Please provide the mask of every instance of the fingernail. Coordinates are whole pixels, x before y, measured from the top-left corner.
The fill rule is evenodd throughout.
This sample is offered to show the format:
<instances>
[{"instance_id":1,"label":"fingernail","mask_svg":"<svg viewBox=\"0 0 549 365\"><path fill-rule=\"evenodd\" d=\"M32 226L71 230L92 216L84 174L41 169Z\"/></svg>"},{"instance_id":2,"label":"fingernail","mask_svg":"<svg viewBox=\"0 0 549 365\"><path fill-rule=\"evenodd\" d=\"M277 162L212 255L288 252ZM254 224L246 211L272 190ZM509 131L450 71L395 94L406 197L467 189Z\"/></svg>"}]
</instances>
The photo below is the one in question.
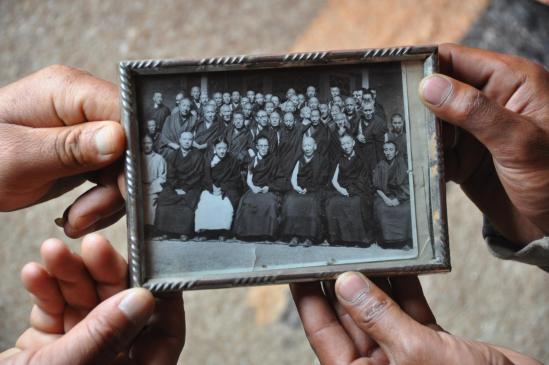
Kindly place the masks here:
<instances>
[{"instance_id":1,"label":"fingernail","mask_svg":"<svg viewBox=\"0 0 549 365\"><path fill-rule=\"evenodd\" d=\"M61 217L54 219L54 223L59 227L63 228L65 224L65 219Z\"/></svg>"},{"instance_id":2,"label":"fingernail","mask_svg":"<svg viewBox=\"0 0 549 365\"><path fill-rule=\"evenodd\" d=\"M423 79L420 86L420 91L424 100L433 105L437 106L442 104L446 99L449 95L452 89L452 85L450 81L446 78L442 76L436 75L432 75Z\"/></svg>"},{"instance_id":3,"label":"fingernail","mask_svg":"<svg viewBox=\"0 0 549 365\"><path fill-rule=\"evenodd\" d=\"M128 320L139 326L145 323L152 313L151 294L145 289L140 288L128 289L128 293L119 304L118 307L124 314Z\"/></svg>"},{"instance_id":4,"label":"fingernail","mask_svg":"<svg viewBox=\"0 0 549 365\"><path fill-rule=\"evenodd\" d=\"M96 131L94 136L96 147L98 151L101 155L109 155L115 152L115 149L113 137L113 132L111 127L104 127Z\"/></svg>"},{"instance_id":5,"label":"fingernail","mask_svg":"<svg viewBox=\"0 0 549 365\"><path fill-rule=\"evenodd\" d=\"M346 301L351 303L355 303L362 299L369 291L369 285L363 276L357 273L351 272L347 272L338 277L336 284L336 294L342 299Z\"/></svg>"}]
</instances>

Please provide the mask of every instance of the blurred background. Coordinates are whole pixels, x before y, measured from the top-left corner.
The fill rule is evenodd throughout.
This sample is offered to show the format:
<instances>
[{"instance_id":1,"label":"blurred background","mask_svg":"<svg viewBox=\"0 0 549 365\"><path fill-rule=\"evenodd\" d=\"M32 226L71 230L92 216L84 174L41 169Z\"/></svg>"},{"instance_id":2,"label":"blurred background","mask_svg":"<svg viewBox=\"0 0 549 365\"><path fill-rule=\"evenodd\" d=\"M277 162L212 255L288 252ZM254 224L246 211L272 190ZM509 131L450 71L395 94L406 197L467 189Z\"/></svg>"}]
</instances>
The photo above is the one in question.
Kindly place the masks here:
<instances>
[{"instance_id":1,"label":"blurred background","mask_svg":"<svg viewBox=\"0 0 549 365\"><path fill-rule=\"evenodd\" d=\"M90 0L28 1L2 0L0 4L0 87L50 64L61 63L84 69L102 78L117 83L117 63L124 59L169 58L197 58L220 55L270 53L457 42L525 56L549 66L549 7L533 0L383 0L344 0L208 1L204 0L172 1L155 0L109 1ZM495 259L490 255L481 235L481 215L456 185L448 184L449 227L453 270L450 274L428 275L421 277L425 292L440 325L451 333L512 348L549 363L549 282L547 274L535 267ZM316 361L305 337L286 286L263 287L190 292L184 294L187 317L187 342L179 362L188 364L312 364ZM44 238L55 237L65 239L74 251L79 251L79 241L67 239L53 222L76 197L91 186L83 186L60 199L31 208L0 215L0 351L13 346L19 334L27 327L31 301L20 284L19 271L26 262L39 260L39 247ZM125 219L103 232L124 255L126 247Z\"/></svg>"}]
</instances>

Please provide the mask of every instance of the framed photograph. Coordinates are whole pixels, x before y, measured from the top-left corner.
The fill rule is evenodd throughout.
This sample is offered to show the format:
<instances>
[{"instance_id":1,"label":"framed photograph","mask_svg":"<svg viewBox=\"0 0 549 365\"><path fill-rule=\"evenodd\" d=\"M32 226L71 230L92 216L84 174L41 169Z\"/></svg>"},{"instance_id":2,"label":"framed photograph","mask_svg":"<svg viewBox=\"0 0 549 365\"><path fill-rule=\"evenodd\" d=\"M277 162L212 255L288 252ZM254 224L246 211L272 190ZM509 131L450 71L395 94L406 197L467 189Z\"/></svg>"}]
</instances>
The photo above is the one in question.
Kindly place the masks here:
<instances>
[{"instance_id":1,"label":"framed photograph","mask_svg":"<svg viewBox=\"0 0 549 365\"><path fill-rule=\"evenodd\" d=\"M127 135L126 174L127 192L128 244L131 284L159 292L333 279L341 272L352 270L371 275L418 274L450 270L446 214L440 123L419 99L418 88L421 79L437 70L437 46L301 53L270 56L232 56L191 60L163 60L125 61L120 63L122 117Z\"/></svg>"}]
</instances>

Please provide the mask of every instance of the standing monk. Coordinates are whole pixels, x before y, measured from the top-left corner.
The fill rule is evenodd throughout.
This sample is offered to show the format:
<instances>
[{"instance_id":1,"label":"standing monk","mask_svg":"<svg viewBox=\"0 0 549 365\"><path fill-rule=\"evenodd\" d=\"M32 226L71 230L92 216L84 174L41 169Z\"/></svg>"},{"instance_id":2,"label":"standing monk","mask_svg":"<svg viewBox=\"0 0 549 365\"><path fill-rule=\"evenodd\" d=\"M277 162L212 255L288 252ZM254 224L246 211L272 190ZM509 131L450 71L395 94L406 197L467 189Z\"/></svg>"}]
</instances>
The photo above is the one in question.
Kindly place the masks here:
<instances>
[{"instance_id":1,"label":"standing monk","mask_svg":"<svg viewBox=\"0 0 549 365\"><path fill-rule=\"evenodd\" d=\"M166 162L162 156L154 152L153 147L153 140L151 136L147 134L142 138L142 158L141 163L142 167L143 204L144 222L147 235L151 233L155 220L155 215L157 204L158 195L163 189L162 185L166 182L167 172Z\"/></svg>"},{"instance_id":2,"label":"standing monk","mask_svg":"<svg viewBox=\"0 0 549 365\"><path fill-rule=\"evenodd\" d=\"M383 144L387 130L385 122L380 117L375 114L373 103L363 103L363 113L360 119L357 127L354 132L357 142L357 152L367 164L368 169L373 170L379 161L383 160Z\"/></svg>"},{"instance_id":3,"label":"standing monk","mask_svg":"<svg viewBox=\"0 0 549 365\"><path fill-rule=\"evenodd\" d=\"M169 108L163 104L163 95L159 92L155 92L153 95L153 108L149 112L147 118L149 119L153 119L156 121L159 128L161 130L167 117L172 113Z\"/></svg>"},{"instance_id":4,"label":"standing monk","mask_svg":"<svg viewBox=\"0 0 549 365\"><path fill-rule=\"evenodd\" d=\"M171 154L168 163L167 180L163 190L159 195L155 221L155 226L159 232L163 234L160 238L165 239L168 235L177 237L184 241L188 240L189 236L194 233L194 213L200 195L204 170L204 163L203 154L196 149L192 149L193 139L193 134L190 132L182 132L179 143L180 147L175 153Z\"/></svg>"},{"instance_id":5,"label":"standing monk","mask_svg":"<svg viewBox=\"0 0 549 365\"><path fill-rule=\"evenodd\" d=\"M283 127L280 132L280 140L277 153L278 155L279 165L277 174L279 183L287 189L284 190L290 190L291 188L290 180L293 169L302 152L302 141L305 131L309 128L310 124L296 124L294 114L289 112L284 114Z\"/></svg>"},{"instance_id":6,"label":"standing monk","mask_svg":"<svg viewBox=\"0 0 549 365\"><path fill-rule=\"evenodd\" d=\"M386 135L386 140L395 142L397 149L399 155L407 162L407 145L406 132L404 126L404 120L401 114L396 113L391 116L391 127L390 131Z\"/></svg>"},{"instance_id":7,"label":"standing monk","mask_svg":"<svg viewBox=\"0 0 549 365\"><path fill-rule=\"evenodd\" d=\"M195 116L191 114L191 102L187 97L180 102L178 113L169 116L163 126L160 138L159 148L160 152L165 159L168 160L170 154L174 151L180 150L179 142L182 132L190 132L194 130L197 120Z\"/></svg>"},{"instance_id":8,"label":"standing monk","mask_svg":"<svg viewBox=\"0 0 549 365\"><path fill-rule=\"evenodd\" d=\"M317 146L317 153L321 155L324 159L329 151L330 139L330 133L328 127L321 123L320 118L320 110L312 110L310 113L310 127L306 130L305 135L311 137L315 139Z\"/></svg>"},{"instance_id":9,"label":"standing monk","mask_svg":"<svg viewBox=\"0 0 549 365\"><path fill-rule=\"evenodd\" d=\"M224 126L224 122L216 121L215 114L215 107L212 105L207 105L204 107L203 118L196 126L194 133L193 147L203 152L209 152L207 148L211 147L213 141L218 137L223 135L225 130ZM208 157L212 153L207 153Z\"/></svg>"},{"instance_id":10,"label":"standing monk","mask_svg":"<svg viewBox=\"0 0 549 365\"><path fill-rule=\"evenodd\" d=\"M244 118L242 112L235 112L233 115L232 125L226 129L225 138L228 144L228 153L232 155L239 163L242 168L246 168L250 157L249 151L253 146L253 139L251 133L244 125Z\"/></svg>"}]
</instances>

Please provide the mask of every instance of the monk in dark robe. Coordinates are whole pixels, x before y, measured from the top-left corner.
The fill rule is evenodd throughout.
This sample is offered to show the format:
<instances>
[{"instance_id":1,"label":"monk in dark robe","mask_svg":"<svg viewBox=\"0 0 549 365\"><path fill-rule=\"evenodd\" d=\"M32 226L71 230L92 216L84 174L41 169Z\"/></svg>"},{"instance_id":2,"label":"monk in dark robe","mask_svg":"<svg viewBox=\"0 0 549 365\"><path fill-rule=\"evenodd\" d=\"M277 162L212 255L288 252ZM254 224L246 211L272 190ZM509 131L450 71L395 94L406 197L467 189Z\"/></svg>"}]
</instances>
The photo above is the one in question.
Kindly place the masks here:
<instances>
[{"instance_id":1,"label":"monk in dark robe","mask_svg":"<svg viewBox=\"0 0 549 365\"><path fill-rule=\"evenodd\" d=\"M228 153L228 144L224 137L219 137L213 143L214 152L211 158L205 160L203 185L203 189L195 214L195 230L200 233L199 240L202 240L214 234L222 240L226 237L231 228L234 214L238 206L239 199L241 194L241 185L240 164L235 158Z\"/></svg>"},{"instance_id":2,"label":"monk in dark robe","mask_svg":"<svg viewBox=\"0 0 549 365\"><path fill-rule=\"evenodd\" d=\"M344 113L340 113L336 115L335 128L330 131L330 144L328 154L328 159L332 164L334 169L343 153L340 140L343 136L351 134L351 130L347 121L347 117Z\"/></svg>"},{"instance_id":3,"label":"monk in dark robe","mask_svg":"<svg viewBox=\"0 0 549 365\"><path fill-rule=\"evenodd\" d=\"M221 123L226 128L230 126L232 122L232 116L233 112L230 106L228 105L223 105L220 107L219 114L219 118L217 118Z\"/></svg>"},{"instance_id":4,"label":"monk in dark robe","mask_svg":"<svg viewBox=\"0 0 549 365\"><path fill-rule=\"evenodd\" d=\"M179 143L180 137L183 132L192 132L196 125L197 120L195 116L191 114L191 101L185 97L180 103L178 109L178 113L172 114L167 118L161 133L159 151L167 161L172 152L180 149Z\"/></svg>"},{"instance_id":5,"label":"monk in dark robe","mask_svg":"<svg viewBox=\"0 0 549 365\"><path fill-rule=\"evenodd\" d=\"M279 113L273 111L269 117L269 124L268 133L270 145L272 150L276 152L278 149L281 139L282 130L281 125L281 117Z\"/></svg>"},{"instance_id":6,"label":"monk in dark robe","mask_svg":"<svg viewBox=\"0 0 549 365\"><path fill-rule=\"evenodd\" d=\"M203 112L203 117L200 122L195 126L194 135L193 147L205 153L206 157L207 158L211 157L212 143L215 139L223 135L225 131L224 124L223 122L216 121L215 116L215 107L212 105L206 105Z\"/></svg>"},{"instance_id":7,"label":"monk in dark robe","mask_svg":"<svg viewBox=\"0 0 549 365\"><path fill-rule=\"evenodd\" d=\"M347 97L345 100L344 112L346 117L346 120L348 124L350 129L354 130L357 128L360 118L357 112L356 104L356 100L352 97Z\"/></svg>"},{"instance_id":8,"label":"monk in dark robe","mask_svg":"<svg viewBox=\"0 0 549 365\"><path fill-rule=\"evenodd\" d=\"M368 169L373 170L379 161L383 160L383 145L387 128L385 122L375 114L373 103L368 104L363 104L363 113L357 127L353 132L357 142L357 152L367 164Z\"/></svg>"},{"instance_id":9,"label":"monk in dark robe","mask_svg":"<svg viewBox=\"0 0 549 365\"><path fill-rule=\"evenodd\" d=\"M201 109L202 105L200 101L200 97L201 93L200 88L197 86L193 86L191 89L191 99L190 108L197 114L195 115L200 115L201 113Z\"/></svg>"},{"instance_id":10,"label":"monk in dark robe","mask_svg":"<svg viewBox=\"0 0 549 365\"><path fill-rule=\"evenodd\" d=\"M387 141L392 141L396 143L398 153L406 162L408 161L407 154L407 143L406 134L404 126L404 119L400 114L396 113L391 116L391 130L387 133L386 138Z\"/></svg>"},{"instance_id":11,"label":"monk in dark robe","mask_svg":"<svg viewBox=\"0 0 549 365\"><path fill-rule=\"evenodd\" d=\"M304 133L310 126L310 122L296 124L294 114L289 112L284 115L284 125L281 129L280 134L280 141L278 145L277 154L279 162L277 174L277 185L284 191L288 191L292 189L290 179L297 160L298 160L302 152L302 141Z\"/></svg>"},{"instance_id":12,"label":"monk in dark robe","mask_svg":"<svg viewBox=\"0 0 549 365\"><path fill-rule=\"evenodd\" d=\"M167 164L167 176L166 183L162 191L158 197L158 203L155 220L155 226L159 232L163 233L162 239L168 235L177 236L184 241L188 239L194 232L194 216L195 210L201 191L204 172L204 163L203 154L196 149L192 149L193 137L192 133L188 132L182 132L179 143L180 149L175 153L171 154Z\"/></svg>"},{"instance_id":13,"label":"monk in dark robe","mask_svg":"<svg viewBox=\"0 0 549 365\"><path fill-rule=\"evenodd\" d=\"M304 132L305 136L314 138L316 142L318 147L316 152L324 158L326 157L329 150L330 144L330 133L328 128L320 122L320 110L312 110L310 113L310 120L311 124L309 128Z\"/></svg>"},{"instance_id":14,"label":"monk in dark robe","mask_svg":"<svg viewBox=\"0 0 549 365\"><path fill-rule=\"evenodd\" d=\"M255 115L254 123L249 128L254 140L258 139L259 134L262 134L268 136L269 122L269 117L265 110L259 110ZM274 151L274 146L270 145L271 151Z\"/></svg>"},{"instance_id":15,"label":"monk in dark robe","mask_svg":"<svg viewBox=\"0 0 549 365\"><path fill-rule=\"evenodd\" d=\"M374 202L374 209L376 217L380 227L380 245L385 248L389 247L394 248L412 248L411 233L411 216L409 196L409 180L407 172L407 164L400 156L395 142L389 141L383 145L385 159L380 161L374 171L373 178L373 185L376 192L376 196Z\"/></svg>"},{"instance_id":16,"label":"monk in dark robe","mask_svg":"<svg viewBox=\"0 0 549 365\"><path fill-rule=\"evenodd\" d=\"M275 153L270 153L269 142L268 138L260 135L256 142L257 155L250 163L248 170L247 183L249 189L242 197L236 215L234 229L236 236L243 239L275 239L277 233L279 224L278 215L279 197L273 184L277 169L277 159Z\"/></svg>"},{"instance_id":17,"label":"monk in dark robe","mask_svg":"<svg viewBox=\"0 0 549 365\"><path fill-rule=\"evenodd\" d=\"M253 138L249 130L244 125L244 118L242 112L235 112L233 115L232 125L225 130L225 139L228 144L228 151L239 163L242 168L246 167L251 157L249 151L253 146Z\"/></svg>"},{"instance_id":18,"label":"monk in dark robe","mask_svg":"<svg viewBox=\"0 0 549 365\"><path fill-rule=\"evenodd\" d=\"M355 141L351 136L347 135L340 139L342 149L344 153L336 166L332 180L332 184L336 191L331 197L327 198L326 213L330 243L348 243L360 246L368 246L373 240L372 195L371 174L362 158L354 151Z\"/></svg>"},{"instance_id":19,"label":"monk in dark robe","mask_svg":"<svg viewBox=\"0 0 549 365\"><path fill-rule=\"evenodd\" d=\"M159 92L155 92L153 95L153 106L148 112L146 116L148 120L152 119L156 121L158 126L159 130L162 130L164 124L166 119L171 113L169 108L163 104L163 95Z\"/></svg>"},{"instance_id":20,"label":"monk in dark robe","mask_svg":"<svg viewBox=\"0 0 549 365\"><path fill-rule=\"evenodd\" d=\"M153 150L155 153L159 153L161 145L161 134L157 126L157 124L156 120L152 119L147 121L147 133L151 138L153 142Z\"/></svg>"},{"instance_id":21,"label":"monk in dark robe","mask_svg":"<svg viewBox=\"0 0 549 365\"><path fill-rule=\"evenodd\" d=\"M290 246L297 245L301 239L304 246L308 247L314 242L320 242L322 239L322 213L321 209L324 196L324 191L329 175L329 170L321 156L316 153L317 147L315 140L310 137L304 137L302 145L303 153L301 157L296 163L292 173L291 182L293 189L285 195L282 207L281 220L281 237L290 239Z\"/></svg>"}]
</instances>

